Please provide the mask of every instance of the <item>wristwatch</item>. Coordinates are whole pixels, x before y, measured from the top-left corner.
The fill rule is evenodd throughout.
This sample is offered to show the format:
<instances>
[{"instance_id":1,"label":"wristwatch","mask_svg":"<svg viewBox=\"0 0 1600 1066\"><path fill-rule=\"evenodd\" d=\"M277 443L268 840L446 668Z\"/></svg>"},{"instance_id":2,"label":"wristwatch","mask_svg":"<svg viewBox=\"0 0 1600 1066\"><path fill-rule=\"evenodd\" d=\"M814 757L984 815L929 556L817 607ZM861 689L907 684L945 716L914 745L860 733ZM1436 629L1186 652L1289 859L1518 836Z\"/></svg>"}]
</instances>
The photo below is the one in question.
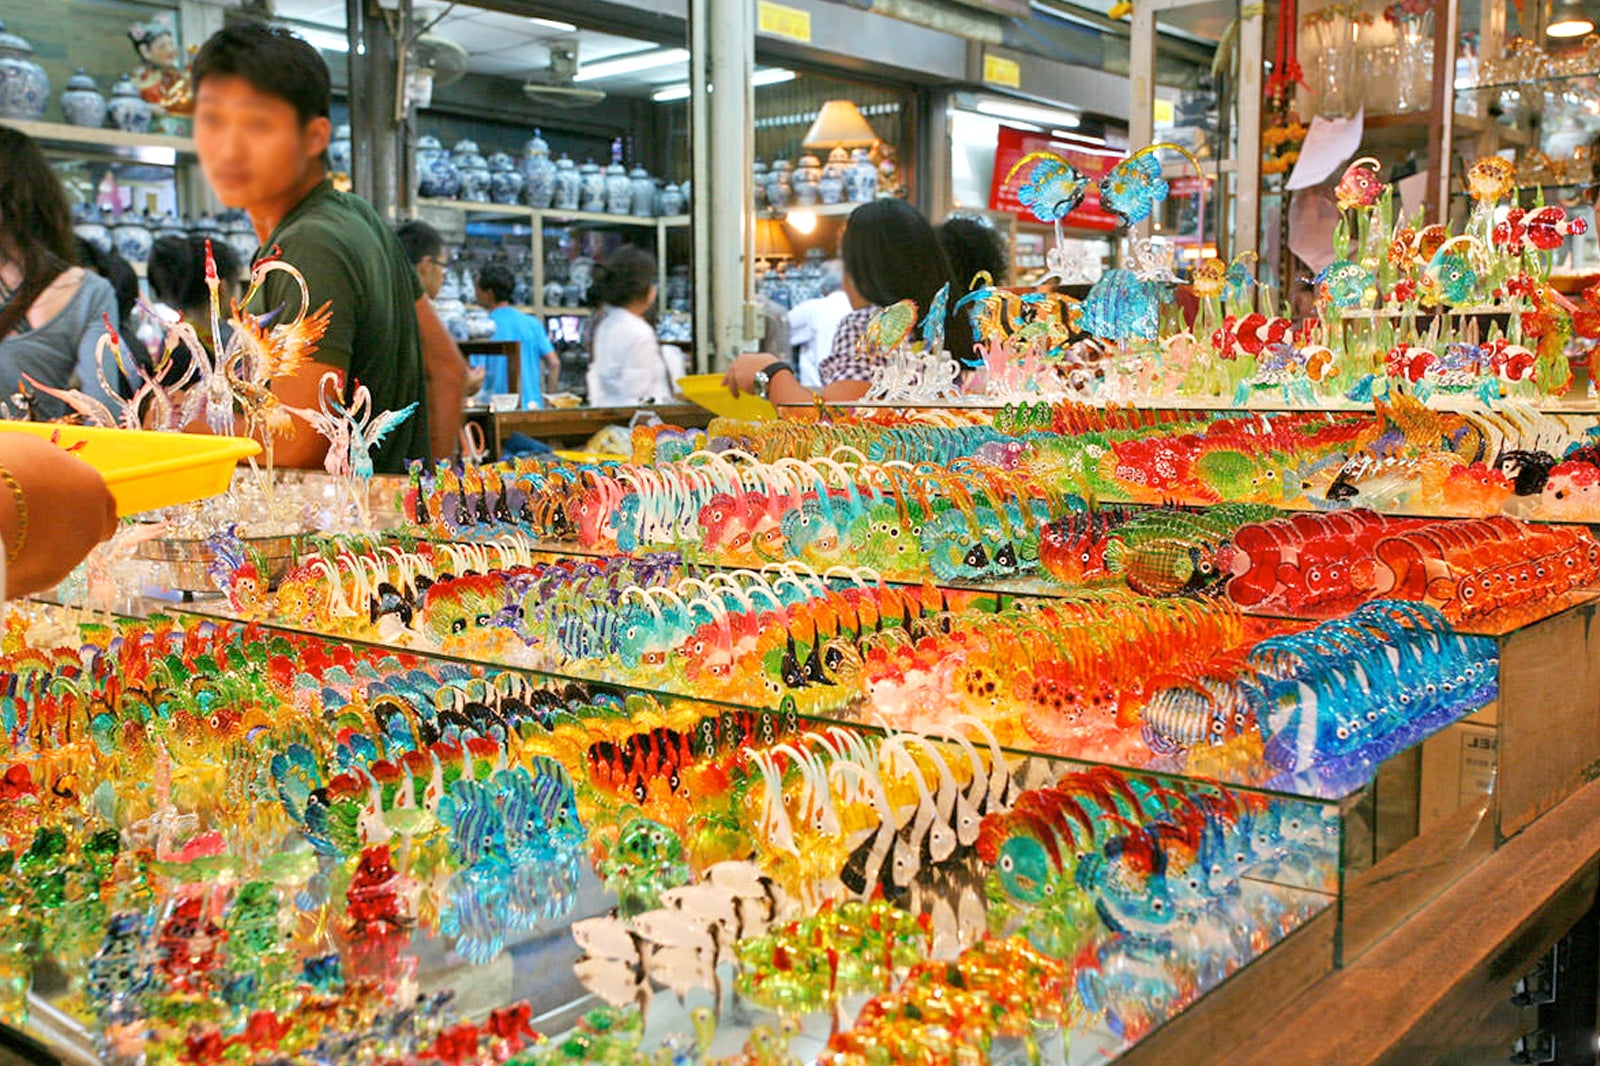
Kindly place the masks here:
<instances>
[{"instance_id":1,"label":"wristwatch","mask_svg":"<svg viewBox=\"0 0 1600 1066\"><path fill-rule=\"evenodd\" d=\"M764 400L768 398L770 384L773 378L778 374L786 371L797 376L797 372L793 366L781 360L776 360L754 373L753 382L753 393Z\"/></svg>"}]
</instances>

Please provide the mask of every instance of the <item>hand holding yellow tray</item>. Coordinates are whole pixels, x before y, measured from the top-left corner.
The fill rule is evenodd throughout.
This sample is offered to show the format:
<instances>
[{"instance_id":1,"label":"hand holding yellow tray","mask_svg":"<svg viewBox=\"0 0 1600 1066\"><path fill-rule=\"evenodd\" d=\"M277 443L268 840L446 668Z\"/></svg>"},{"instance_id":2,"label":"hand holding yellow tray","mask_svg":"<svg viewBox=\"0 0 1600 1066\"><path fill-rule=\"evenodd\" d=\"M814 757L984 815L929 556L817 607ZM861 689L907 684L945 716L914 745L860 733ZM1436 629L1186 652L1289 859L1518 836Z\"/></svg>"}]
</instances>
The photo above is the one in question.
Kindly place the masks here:
<instances>
[{"instance_id":1,"label":"hand holding yellow tray","mask_svg":"<svg viewBox=\"0 0 1600 1066\"><path fill-rule=\"evenodd\" d=\"M735 397L723 383L723 374L701 374L686 376L678 380L678 387L684 397L719 416L745 421L775 420L778 416L776 407L769 401L748 393Z\"/></svg>"},{"instance_id":2,"label":"hand holding yellow tray","mask_svg":"<svg viewBox=\"0 0 1600 1066\"><path fill-rule=\"evenodd\" d=\"M218 495L228 490L236 463L261 451L261 444L251 439L0 420L0 432L22 432L48 439L58 434L58 444L100 471L117 504L117 512L120 517Z\"/></svg>"}]
</instances>

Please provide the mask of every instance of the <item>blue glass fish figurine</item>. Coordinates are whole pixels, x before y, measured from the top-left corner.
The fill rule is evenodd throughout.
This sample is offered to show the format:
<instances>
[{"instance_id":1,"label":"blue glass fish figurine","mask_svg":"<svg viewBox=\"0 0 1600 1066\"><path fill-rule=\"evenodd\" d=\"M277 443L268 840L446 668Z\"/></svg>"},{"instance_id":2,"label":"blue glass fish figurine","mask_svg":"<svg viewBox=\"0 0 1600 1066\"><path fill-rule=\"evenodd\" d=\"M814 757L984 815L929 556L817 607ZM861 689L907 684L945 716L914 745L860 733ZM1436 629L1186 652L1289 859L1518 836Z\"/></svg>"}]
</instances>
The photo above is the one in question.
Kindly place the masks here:
<instances>
[{"instance_id":1,"label":"blue glass fish figurine","mask_svg":"<svg viewBox=\"0 0 1600 1066\"><path fill-rule=\"evenodd\" d=\"M1063 219L1082 203L1090 181L1071 163L1058 155L1048 152L1033 152L1026 155L1013 166L1006 179L1008 184L1019 170L1031 162L1035 163L1027 178L1017 189L1017 198L1040 222L1055 222Z\"/></svg>"},{"instance_id":2,"label":"blue glass fish figurine","mask_svg":"<svg viewBox=\"0 0 1600 1066\"><path fill-rule=\"evenodd\" d=\"M1158 332L1158 290L1155 283L1142 280L1129 270L1115 269L1104 273L1091 289L1082 305L1081 328L1095 337L1122 342L1137 339L1154 339Z\"/></svg>"}]
</instances>

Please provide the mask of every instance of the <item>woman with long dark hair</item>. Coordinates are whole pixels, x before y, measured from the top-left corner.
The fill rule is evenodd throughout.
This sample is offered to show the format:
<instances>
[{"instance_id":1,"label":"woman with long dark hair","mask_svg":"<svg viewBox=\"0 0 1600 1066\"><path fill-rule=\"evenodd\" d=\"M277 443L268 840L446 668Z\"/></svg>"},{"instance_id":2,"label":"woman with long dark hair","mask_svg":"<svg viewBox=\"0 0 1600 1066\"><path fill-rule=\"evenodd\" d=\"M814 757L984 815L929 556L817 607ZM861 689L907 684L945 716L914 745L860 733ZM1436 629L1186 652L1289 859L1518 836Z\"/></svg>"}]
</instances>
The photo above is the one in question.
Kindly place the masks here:
<instances>
[{"instance_id":1,"label":"woman with long dark hair","mask_svg":"<svg viewBox=\"0 0 1600 1066\"><path fill-rule=\"evenodd\" d=\"M839 250L844 268L844 289L854 309L842 319L834 336L832 351L819 365L823 389L817 394L801 386L792 365L765 352L741 356L730 367L724 381L736 394L750 391L779 403L805 403L818 396L827 401L846 401L858 398L868 390L877 365L875 357L860 344L868 323L878 310L908 299L914 301L920 313L926 313L938 291L951 280L950 269L936 232L919 211L901 200L885 199L863 205L850 214ZM970 331L959 316L951 316L946 328L946 349L959 352L971 347ZM951 304L959 294L952 288Z\"/></svg>"},{"instance_id":2,"label":"woman with long dark hair","mask_svg":"<svg viewBox=\"0 0 1600 1066\"><path fill-rule=\"evenodd\" d=\"M96 351L108 320L114 329L119 326L116 296L110 281L76 265L77 255L68 204L62 186L32 138L0 125L0 243L0 398L16 393L24 372L43 385L64 389L76 387L102 402L110 402L101 381L117 382L119 370L109 352L97 372ZM63 403L42 394L35 399L35 411L48 418L66 412Z\"/></svg>"}]
</instances>

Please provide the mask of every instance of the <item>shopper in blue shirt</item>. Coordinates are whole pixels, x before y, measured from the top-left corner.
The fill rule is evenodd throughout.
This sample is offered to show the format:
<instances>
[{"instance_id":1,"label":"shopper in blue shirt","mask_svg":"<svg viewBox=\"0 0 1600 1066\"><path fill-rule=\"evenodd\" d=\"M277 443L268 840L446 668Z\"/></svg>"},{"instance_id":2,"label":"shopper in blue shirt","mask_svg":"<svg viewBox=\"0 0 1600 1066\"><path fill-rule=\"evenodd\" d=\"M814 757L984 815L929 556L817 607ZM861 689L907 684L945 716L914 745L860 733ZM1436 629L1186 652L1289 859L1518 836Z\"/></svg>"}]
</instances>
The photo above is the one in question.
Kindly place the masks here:
<instances>
[{"instance_id":1,"label":"shopper in blue shirt","mask_svg":"<svg viewBox=\"0 0 1600 1066\"><path fill-rule=\"evenodd\" d=\"M544 327L537 319L519 311L510 304L516 282L509 269L499 264L489 264L480 270L476 283L476 297L480 305L488 308L496 327L492 341L518 341L521 345L520 370L520 408L543 408L543 382L547 372L553 382L559 374L560 364ZM481 358L486 369L485 389L490 395L508 392L508 376L505 361L474 356L472 360L476 364Z\"/></svg>"}]
</instances>

